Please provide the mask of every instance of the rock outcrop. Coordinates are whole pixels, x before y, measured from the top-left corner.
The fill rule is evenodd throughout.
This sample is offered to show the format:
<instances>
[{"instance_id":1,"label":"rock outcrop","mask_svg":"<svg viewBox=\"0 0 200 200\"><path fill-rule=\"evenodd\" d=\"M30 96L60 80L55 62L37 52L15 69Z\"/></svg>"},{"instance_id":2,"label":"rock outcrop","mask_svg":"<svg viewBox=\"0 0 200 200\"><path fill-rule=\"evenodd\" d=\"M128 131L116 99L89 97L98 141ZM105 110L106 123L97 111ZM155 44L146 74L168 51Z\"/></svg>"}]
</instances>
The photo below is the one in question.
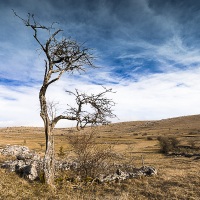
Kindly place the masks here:
<instances>
[{"instance_id":1,"label":"rock outcrop","mask_svg":"<svg viewBox=\"0 0 200 200\"><path fill-rule=\"evenodd\" d=\"M154 167L150 166L144 166L140 168L134 168L133 172L129 172L123 171L119 169L117 169L117 171L113 174L109 174L111 175L105 176L101 175L97 180L102 183L104 182L117 181L122 181L128 179L135 178L143 176L152 176L157 175L157 171Z\"/></svg>"},{"instance_id":2,"label":"rock outcrop","mask_svg":"<svg viewBox=\"0 0 200 200\"><path fill-rule=\"evenodd\" d=\"M29 150L29 148L25 146L13 145L14 146L8 145L5 148L0 150L0 153L5 156L11 156L15 157L15 160L11 160L5 161L2 165L1 163L1 168L4 168L10 171L15 172L20 175L20 176L28 179L32 181L35 180L39 179L40 174L43 170L43 160L36 152ZM69 161L55 160L55 169L58 170L63 171L77 168L77 163L72 161Z\"/></svg>"},{"instance_id":3,"label":"rock outcrop","mask_svg":"<svg viewBox=\"0 0 200 200\"><path fill-rule=\"evenodd\" d=\"M38 173L41 168L42 164L42 160L39 155L34 152L35 151L30 151L28 147L24 146L12 145L14 146L8 145L3 149L1 150L1 154L5 156L13 156L17 159L16 160L12 160L6 161L1 165L1 167L9 170L9 171L13 171L20 175L21 176L30 180L34 180L38 179Z\"/></svg>"},{"instance_id":4,"label":"rock outcrop","mask_svg":"<svg viewBox=\"0 0 200 200\"><path fill-rule=\"evenodd\" d=\"M13 145L14 146L8 145L3 149L0 150L2 151L0 151L2 155L7 155L5 156L11 155L15 156L20 154L23 153L30 152L29 148L25 146Z\"/></svg>"},{"instance_id":5,"label":"rock outcrop","mask_svg":"<svg viewBox=\"0 0 200 200\"><path fill-rule=\"evenodd\" d=\"M5 148L0 150L0 153L5 156L15 156L15 160L13 160L5 161L2 165L1 163L1 167L17 173L18 174L22 177L26 178L32 181L35 180L39 179L40 173L42 172L43 168L43 159L37 154L33 151L29 150L29 148L24 146L20 146L16 145L12 146L8 144ZM157 175L157 171L154 167L148 166L144 166L140 168L129 168L132 170L126 171L122 171L119 166L116 166L117 169L115 173L107 175L101 175L98 177L93 180L95 180L101 183L105 182L118 181L134 178L142 176L150 176ZM78 169L79 168L78 163L72 160L71 161L57 160L55 162L55 169L61 171Z\"/></svg>"}]
</instances>

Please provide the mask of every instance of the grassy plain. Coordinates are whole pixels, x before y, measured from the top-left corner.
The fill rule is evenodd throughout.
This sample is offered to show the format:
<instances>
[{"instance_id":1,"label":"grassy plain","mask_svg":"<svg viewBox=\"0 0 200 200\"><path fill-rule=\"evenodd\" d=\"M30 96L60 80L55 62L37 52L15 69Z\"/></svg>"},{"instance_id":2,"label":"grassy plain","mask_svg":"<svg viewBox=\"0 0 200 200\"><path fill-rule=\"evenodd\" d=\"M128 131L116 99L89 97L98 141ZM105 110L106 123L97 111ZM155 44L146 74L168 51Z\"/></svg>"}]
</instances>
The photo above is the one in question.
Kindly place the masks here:
<instances>
[{"instance_id":1,"label":"grassy plain","mask_svg":"<svg viewBox=\"0 0 200 200\"><path fill-rule=\"evenodd\" d=\"M58 182L54 191L50 190L46 185L38 182L29 182L17 176L16 174L8 172L4 169L0 169L0 199L69 199L73 200L106 199L114 200L131 199L169 199L196 200L200 199L200 157L195 155L190 157L178 156L167 156L160 153L159 143L157 139L158 136L174 136L180 141L180 145L187 146L193 145L197 150L200 146L200 115L189 116L162 120L154 121L147 121L125 122L113 124L106 126L101 126L97 128L98 139L97 141L99 144L107 142L115 145L115 151L122 153L126 152L126 155L132 157L136 167L142 166L141 159L143 155L145 164L153 166L158 170L158 175L154 177L144 177L128 180L118 183L107 183L103 184L87 183L73 183L68 182L64 179ZM7 144L25 145L43 155L45 148L43 145L45 144L43 128L27 127L8 127L0 129L0 147L3 148ZM55 147L57 155L61 146L66 154L70 153L71 148L67 140L68 136L77 132L74 128L61 128L55 130ZM0 162L7 158L0 155ZM192 150L188 147L188 154Z\"/></svg>"}]
</instances>

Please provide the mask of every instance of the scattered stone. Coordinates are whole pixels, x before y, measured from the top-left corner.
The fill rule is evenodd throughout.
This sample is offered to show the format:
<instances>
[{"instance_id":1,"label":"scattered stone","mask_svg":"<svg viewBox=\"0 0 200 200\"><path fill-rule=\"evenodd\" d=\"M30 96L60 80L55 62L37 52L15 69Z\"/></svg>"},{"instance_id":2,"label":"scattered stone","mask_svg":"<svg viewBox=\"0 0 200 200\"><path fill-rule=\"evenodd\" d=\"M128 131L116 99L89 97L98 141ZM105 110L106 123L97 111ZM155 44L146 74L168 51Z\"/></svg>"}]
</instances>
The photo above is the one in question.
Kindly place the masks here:
<instances>
[{"instance_id":1,"label":"scattered stone","mask_svg":"<svg viewBox=\"0 0 200 200\"><path fill-rule=\"evenodd\" d=\"M18 174L22 177L26 178L32 181L35 180L39 179L39 175L40 173L43 169L43 159L39 158L41 157L33 151L30 151L28 147L24 146L20 146L16 145L12 146L11 145L7 145L4 149L2 149L0 153L5 156L10 155L15 156L17 160L13 160L5 161L2 165L1 163L1 167L17 173ZM129 171L123 171L120 169L120 165L116 165L116 169L118 166L118 168L115 173L107 175L99 175L99 177L95 179L94 180L100 183L107 182L116 181L121 181L142 176L150 176L157 175L157 171L154 167L148 166L144 166L140 168L134 168L130 166L128 167ZM78 163L72 160L68 161L62 160L56 160L55 163L55 167L56 171L74 170L79 168Z\"/></svg>"},{"instance_id":2,"label":"scattered stone","mask_svg":"<svg viewBox=\"0 0 200 200\"><path fill-rule=\"evenodd\" d=\"M30 152L29 148L25 146L13 145L14 146L8 145L3 149L1 150L1 154L7 156L16 156L22 154L22 153L25 154Z\"/></svg>"},{"instance_id":3,"label":"scattered stone","mask_svg":"<svg viewBox=\"0 0 200 200\"><path fill-rule=\"evenodd\" d=\"M39 155L37 155L34 151L30 151L28 147L24 146L15 145L11 146L12 145L7 145L1 152L2 155L7 156L15 156L16 158L16 160L12 160L6 161L1 165L1 167L17 173L18 174L22 177L26 178L30 180L36 180L38 177L38 173L42 165L42 160Z\"/></svg>"},{"instance_id":4,"label":"scattered stone","mask_svg":"<svg viewBox=\"0 0 200 200\"><path fill-rule=\"evenodd\" d=\"M56 160L55 163L55 169L58 170L64 171L68 170L77 169L78 165L77 162L72 161L68 160L70 161L60 160Z\"/></svg>"},{"instance_id":5,"label":"scattered stone","mask_svg":"<svg viewBox=\"0 0 200 200\"><path fill-rule=\"evenodd\" d=\"M198 153L192 153L178 152L169 152L168 155L169 156L185 157L189 158L193 157L197 157L200 156L200 154Z\"/></svg>"},{"instance_id":6,"label":"scattered stone","mask_svg":"<svg viewBox=\"0 0 200 200\"><path fill-rule=\"evenodd\" d=\"M135 172L124 172L119 169L117 169L116 173L108 175L109 176L104 176L103 178L102 174L98 179L98 181L102 183L105 182L118 181L122 181L128 179L135 178L143 176L152 176L157 175L157 171L154 167L148 166L144 166L138 169L136 167L133 171Z\"/></svg>"}]
</instances>

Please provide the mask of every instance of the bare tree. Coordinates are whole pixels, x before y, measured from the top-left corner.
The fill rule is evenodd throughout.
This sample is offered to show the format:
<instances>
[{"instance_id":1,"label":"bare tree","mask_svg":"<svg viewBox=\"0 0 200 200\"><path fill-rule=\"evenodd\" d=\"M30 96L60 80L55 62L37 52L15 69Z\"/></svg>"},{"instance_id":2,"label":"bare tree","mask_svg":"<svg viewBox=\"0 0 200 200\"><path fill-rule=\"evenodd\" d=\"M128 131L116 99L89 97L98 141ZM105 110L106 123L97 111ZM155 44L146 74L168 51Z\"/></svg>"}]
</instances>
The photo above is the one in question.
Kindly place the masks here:
<instances>
[{"instance_id":1,"label":"bare tree","mask_svg":"<svg viewBox=\"0 0 200 200\"><path fill-rule=\"evenodd\" d=\"M54 24L53 22L50 27L42 25L36 21L34 15L28 14L27 19L24 19L18 15L15 11L13 11L16 16L24 23L24 25L33 30L33 36L36 41L45 55L45 69L42 86L41 86L39 94L40 108L40 115L44 123L46 143L46 150L44 158L44 169L45 179L46 183L53 186L54 178L54 140L53 131L58 121L62 119L71 120L77 121L77 129L83 128L89 124L98 124L105 123L108 117L114 117L111 107L115 105L111 99L107 99L105 96L106 93L112 92L112 90L104 88L104 90L102 93L95 95L94 94L88 95L81 93L77 90L73 93L74 92L67 91L67 93L75 96L76 100L77 108L69 107L64 113L60 115L56 116L51 106L55 106L53 104L49 105L46 99L46 92L49 86L55 82L59 80L64 73L72 73L76 71L85 71L85 66L94 68L95 67L93 63L94 58L92 52L91 54L90 49L86 48L75 41L70 39L62 38L57 35L62 32L61 28L56 30L53 26ZM40 31L45 31L48 35L48 39L44 42L39 36ZM85 110L84 109L84 105L89 105L93 108L91 113Z\"/></svg>"}]
</instances>

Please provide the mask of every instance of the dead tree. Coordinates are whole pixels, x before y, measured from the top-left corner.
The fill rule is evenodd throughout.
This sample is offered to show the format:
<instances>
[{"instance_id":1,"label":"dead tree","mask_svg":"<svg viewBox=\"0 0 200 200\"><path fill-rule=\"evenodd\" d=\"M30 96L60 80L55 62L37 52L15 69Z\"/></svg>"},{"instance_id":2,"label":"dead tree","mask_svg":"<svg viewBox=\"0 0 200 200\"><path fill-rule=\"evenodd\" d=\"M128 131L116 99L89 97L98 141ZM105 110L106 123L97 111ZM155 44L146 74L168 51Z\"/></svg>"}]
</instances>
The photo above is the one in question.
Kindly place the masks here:
<instances>
[{"instance_id":1,"label":"dead tree","mask_svg":"<svg viewBox=\"0 0 200 200\"><path fill-rule=\"evenodd\" d=\"M54 138L53 131L58 121L62 119L71 120L77 121L77 129L83 128L89 124L95 125L96 124L101 124L106 122L108 117L114 117L111 107L115 105L112 100L105 97L106 93L112 92L112 90L104 88L103 92L96 95L92 94L87 96L85 93L81 93L77 90L74 92L67 91L67 93L75 96L77 107L75 108L69 106L63 114L56 116L51 112L48 111L53 111L50 104L50 108L46 98L46 92L49 86L60 79L63 74L67 73L71 74L76 71L85 71L85 67L90 67L94 68L93 60L94 58L92 53L90 53L90 49L86 48L82 45L73 40L59 37L59 35L62 31L61 29L57 29L57 30L53 27L54 23L49 27L42 25L36 21L34 15L28 14L27 19L24 19L18 15L15 11L13 11L16 16L24 23L24 25L33 30L33 36L36 41L45 55L45 70L42 85L39 92L40 110L40 115L44 123L45 134L46 142L46 150L44 158L44 168L45 180L48 185L53 185L54 179ZM44 42L39 36L40 31L45 31L48 35L48 39ZM90 105L92 109L91 108L91 113L84 109L84 105Z\"/></svg>"}]
</instances>

